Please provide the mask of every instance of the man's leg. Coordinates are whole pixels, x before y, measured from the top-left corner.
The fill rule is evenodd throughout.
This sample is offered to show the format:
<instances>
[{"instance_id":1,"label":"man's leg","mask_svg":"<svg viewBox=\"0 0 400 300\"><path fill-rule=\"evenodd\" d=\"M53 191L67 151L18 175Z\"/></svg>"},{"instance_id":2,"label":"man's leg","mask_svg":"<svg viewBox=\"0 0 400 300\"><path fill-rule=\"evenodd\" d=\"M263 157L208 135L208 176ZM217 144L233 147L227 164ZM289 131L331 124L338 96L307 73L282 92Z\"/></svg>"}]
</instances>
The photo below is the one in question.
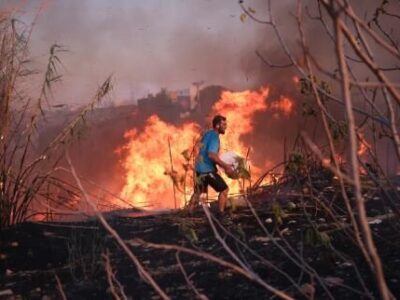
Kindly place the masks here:
<instances>
[{"instance_id":1,"label":"man's leg","mask_svg":"<svg viewBox=\"0 0 400 300\"><path fill-rule=\"evenodd\" d=\"M231 217L224 212L225 210L225 206L228 199L228 196L229 188L226 188L224 191L220 192L218 199L219 201L218 206L219 204L219 209L217 213L216 212L216 217L220 224L224 226L229 226L232 224L232 220Z\"/></svg>"},{"instance_id":2,"label":"man's leg","mask_svg":"<svg viewBox=\"0 0 400 300\"><path fill-rule=\"evenodd\" d=\"M207 184L205 178L205 176L198 173L196 173L196 175L194 185L194 191L190 199L188 206L189 213L192 213L193 211L199 203L201 199L201 194L207 191Z\"/></svg>"},{"instance_id":3,"label":"man's leg","mask_svg":"<svg viewBox=\"0 0 400 300\"><path fill-rule=\"evenodd\" d=\"M208 176L208 184L212 186L214 190L218 192L219 193L218 198L218 209L219 213L223 213L225 209L225 207L228 197L229 188L223 178L217 173L213 173Z\"/></svg>"},{"instance_id":4,"label":"man's leg","mask_svg":"<svg viewBox=\"0 0 400 300\"><path fill-rule=\"evenodd\" d=\"M228 198L229 188L226 188L224 191L220 192L218 197L219 205L219 212L222 213L224 212L226 204Z\"/></svg>"}]
</instances>

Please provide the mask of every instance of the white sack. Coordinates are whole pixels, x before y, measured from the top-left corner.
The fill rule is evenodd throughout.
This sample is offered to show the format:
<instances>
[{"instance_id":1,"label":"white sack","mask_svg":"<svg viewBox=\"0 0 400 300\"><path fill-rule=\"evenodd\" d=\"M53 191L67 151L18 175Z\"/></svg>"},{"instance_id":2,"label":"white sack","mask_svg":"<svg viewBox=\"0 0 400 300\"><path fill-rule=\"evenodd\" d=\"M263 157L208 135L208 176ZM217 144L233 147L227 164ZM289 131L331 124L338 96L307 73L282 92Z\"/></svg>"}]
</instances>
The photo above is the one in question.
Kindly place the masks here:
<instances>
[{"instance_id":1,"label":"white sack","mask_svg":"<svg viewBox=\"0 0 400 300\"><path fill-rule=\"evenodd\" d=\"M230 165L232 165L235 170L238 168L238 159L242 158L241 157L241 156L232 151L227 151L220 155L220 159L224 162Z\"/></svg>"}]
</instances>

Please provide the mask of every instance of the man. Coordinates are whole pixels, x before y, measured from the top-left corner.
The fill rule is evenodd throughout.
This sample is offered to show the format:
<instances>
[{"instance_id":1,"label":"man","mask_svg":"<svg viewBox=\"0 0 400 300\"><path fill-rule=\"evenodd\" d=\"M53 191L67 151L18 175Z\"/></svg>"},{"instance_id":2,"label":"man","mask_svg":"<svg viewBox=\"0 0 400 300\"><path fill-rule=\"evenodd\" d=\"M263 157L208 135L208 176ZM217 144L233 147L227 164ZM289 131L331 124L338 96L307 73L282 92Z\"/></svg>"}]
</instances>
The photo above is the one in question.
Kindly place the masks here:
<instances>
[{"instance_id":1,"label":"man","mask_svg":"<svg viewBox=\"0 0 400 300\"><path fill-rule=\"evenodd\" d=\"M218 212L221 216L224 213L226 201L227 201L229 189L223 178L218 174L217 165L223 168L226 174L233 174L234 171L231 165L227 164L220 159L218 154L220 146L220 142L219 135L225 133L227 126L226 118L220 115L217 115L213 118L212 123L213 129L206 132L203 136L200 143L200 148L195 167L196 172L195 189L189 204L190 212L199 201L201 193L206 193L209 184L219 194L218 199Z\"/></svg>"}]
</instances>

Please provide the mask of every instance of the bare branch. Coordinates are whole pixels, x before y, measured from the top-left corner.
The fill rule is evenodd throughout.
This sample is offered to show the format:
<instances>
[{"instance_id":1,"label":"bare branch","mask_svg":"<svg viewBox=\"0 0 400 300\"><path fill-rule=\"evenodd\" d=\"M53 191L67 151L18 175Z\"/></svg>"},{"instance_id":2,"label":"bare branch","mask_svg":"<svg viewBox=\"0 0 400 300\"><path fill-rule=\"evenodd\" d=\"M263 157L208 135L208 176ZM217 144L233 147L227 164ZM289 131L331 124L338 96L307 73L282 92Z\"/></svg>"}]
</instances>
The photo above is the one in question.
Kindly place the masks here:
<instances>
[{"instance_id":1,"label":"bare branch","mask_svg":"<svg viewBox=\"0 0 400 300\"><path fill-rule=\"evenodd\" d=\"M187 284L190 288L194 292L198 299L203 300L208 300L208 297L205 295L199 292L195 286L185 270L179 257L179 252L178 252L175 254L178 265L184 277Z\"/></svg>"},{"instance_id":2,"label":"bare branch","mask_svg":"<svg viewBox=\"0 0 400 300\"><path fill-rule=\"evenodd\" d=\"M66 300L67 300L67 297L66 296L60 280L57 274L54 274L57 284L57 288L60 294L61 298L61 299Z\"/></svg>"},{"instance_id":3,"label":"bare branch","mask_svg":"<svg viewBox=\"0 0 400 300\"><path fill-rule=\"evenodd\" d=\"M342 91L345 102L346 112L349 125L350 152L351 158L352 172L354 183L354 187L356 199L356 203L359 214L358 216L366 245L373 263L375 275L378 283L382 299L393 299L393 296L388 288L386 284L381 261L375 247L370 228L367 219L364 202L361 190L361 186L359 174L359 168L357 156L357 141L354 117L352 109L352 105L347 67L344 54L344 44L343 33L347 33L343 23L336 15L335 19L336 47L340 70L343 82L342 85ZM348 31L346 37L350 38ZM364 56L364 60L369 58Z\"/></svg>"},{"instance_id":4,"label":"bare branch","mask_svg":"<svg viewBox=\"0 0 400 300\"><path fill-rule=\"evenodd\" d=\"M147 242L143 240L139 239L134 239L126 242L133 246L138 246L138 245L150 248L162 250L177 251L184 253L202 258L220 265L224 267L228 268L245 277L259 284L269 291L273 293L283 299L294 299L285 293L278 290L269 285L257 277L254 277L254 274L248 272L242 268L236 265L221 259L211 254L191 249L176 245L164 244L158 244Z\"/></svg>"},{"instance_id":5,"label":"bare branch","mask_svg":"<svg viewBox=\"0 0 400 300\"><path fill-rule=\"evenodd\" d=\"M127 300L128 298L125 294L122 286L116 278L111 266L110 255L108 248L106 252L107 253L103 253L102 256L104 260L104 263L107 276L107 280L112 294L116 300ZM118 287L116 287L114 283L117 283Z\"/></svg>"},{"instance_id":6,"label":"bare branch","mask_svg":"<svg viewBox=\"0 0 400 300\"><path fill-rule=\"evenodd\" d=\"M357 16L351 8L351 6L347 5L340 0L335 0L335 1L346 14L350 17L357 23L375 40L377 44L381 46L394 56L400 59L400 54L399 50L390 45L385 41L375 32L361 19ZM325 0L323 1L326 2Z\"/></svg>"},{"instance_id":7,"label":"bare branch","mask_svg":"<svg viewBox=\"0 0 400 300\"><path fill-rule=\"evenodd\" d=\"M107 231L111 234L118 244L124 251L132 261L135 265L141 278L147 283L154 288L154 289L162 299L170 299L154 280L150 274L146 270L142 265L138 259L129 248L119 235L109 224L102 214L98 211L96 206L90 199L82 185L69 156L67 151L67 158L70 168L75 180L79 187L85 199L87 204L92 208L96 216Z\"/></svg>"},{"instance_id":8,"label":"bare branch","mask_svg":"<svg viewBox=\"0 0 400 300\"><path fill-rule=\"evenodd\" d=\"M283 64L285 65L280 65L274 64L270 62L262 55L256 50L255 52L257 56L261 59L261 61L270 67L279 68L286 68L290 67L294 65L293 63Z\"/></svg>"}]
</instances>

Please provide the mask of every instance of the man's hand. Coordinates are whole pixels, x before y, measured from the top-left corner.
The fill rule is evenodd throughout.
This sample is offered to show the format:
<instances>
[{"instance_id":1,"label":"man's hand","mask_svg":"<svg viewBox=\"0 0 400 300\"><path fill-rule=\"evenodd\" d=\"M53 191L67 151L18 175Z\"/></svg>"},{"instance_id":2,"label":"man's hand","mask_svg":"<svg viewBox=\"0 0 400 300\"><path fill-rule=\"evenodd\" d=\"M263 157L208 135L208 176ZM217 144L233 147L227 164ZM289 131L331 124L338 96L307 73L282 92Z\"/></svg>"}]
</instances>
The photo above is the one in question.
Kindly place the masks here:
<instances>
[{"instance_id":1,"label":"man's hand","mask_svg":"<svg viewBox=\"0 0 400 300\"><path fill-rule=\"evenodd\" d=\"M224 165L224 170L227 176L232 179L237 179L237 174L234 169L232 165L228 165L228 163L225 167Z\"/></svg>"},{"instance_id":2,"label":"man's hand","mask_svg":"<svg viewBox=\"0 0 400 300\"><path fill-rule=\"evenodd\" d=\"M224 169L224 171L228 177L232 179L236 179L238 178L238 174L235 171L232 165L226 163L222 161L219 157L217 153L210 152L208 155L210 159Z\"/></svg>"}]
</instances>

